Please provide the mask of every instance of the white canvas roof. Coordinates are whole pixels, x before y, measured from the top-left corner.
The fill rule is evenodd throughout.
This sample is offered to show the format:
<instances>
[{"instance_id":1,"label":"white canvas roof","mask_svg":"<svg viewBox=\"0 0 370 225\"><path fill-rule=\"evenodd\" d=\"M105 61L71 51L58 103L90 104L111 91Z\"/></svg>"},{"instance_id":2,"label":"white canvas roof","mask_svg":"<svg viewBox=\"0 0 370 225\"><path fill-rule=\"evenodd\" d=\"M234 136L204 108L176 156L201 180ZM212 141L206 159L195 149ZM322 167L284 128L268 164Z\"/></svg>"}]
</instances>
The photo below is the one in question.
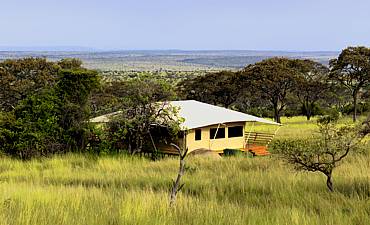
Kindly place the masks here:
<instances>
[{"instance_id":1,"label":"white canvas roof","mask_svg":"<svg viewBox=\"0 0 370 225\"><path fill-rule=\"evenodd\" d=\"M221 107L208 104L193 100L187 100L183 101L173 101L169 103L175 107L179 107L179 115L177 116L184 118L185 120L181 127L184 129L192 129L212 125L225 123L236 122L257 122L269 124L274 125L282 125L266 119L265 119L239 112Z\"/></svg>"},{"instance_id":2,"label":"white canvas roof","mask_svg":"<svg viewBox=\"0 0 370 225\"><path fill-rule=\"evenodd\" d=\"M257 122L274 125L282 125L272 121L247 114L228 109L221 107L193 100L186 100L182 101L172 101L168 103L173 106L179 109L178 115L180 118L184 118L185 121L181 124L181 128L185 130L197 128L211 125L227 123L234 122ZM90 122L95 123L106 123L110 121L110 119L120 114L121 111L116 112L96 117L90 120Z\"/></svg>"},{"instance_id":3,"label":"white canvas roof","mask_svg":"<svg viewBox=\"0 0 370 225\"><path fill-rule=\"evenodd\" d=\"M89 120L89 122L94 123L107 123L114 117L122 113L122 111L118 111L116 112L115 112L107 114L93 118Z\"/></svg>"}]
</instances>

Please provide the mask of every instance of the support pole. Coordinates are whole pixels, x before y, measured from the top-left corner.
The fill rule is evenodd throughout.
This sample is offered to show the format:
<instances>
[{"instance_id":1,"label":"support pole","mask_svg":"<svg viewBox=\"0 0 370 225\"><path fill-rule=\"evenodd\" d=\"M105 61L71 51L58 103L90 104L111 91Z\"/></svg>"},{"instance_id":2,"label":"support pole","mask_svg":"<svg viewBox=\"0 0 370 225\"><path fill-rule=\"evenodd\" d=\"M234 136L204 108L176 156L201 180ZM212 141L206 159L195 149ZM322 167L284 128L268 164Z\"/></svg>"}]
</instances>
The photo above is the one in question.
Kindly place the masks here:
<instances>
[{"instance_id":1,"label":"support pole","mask_svg":"<svg viewBox=\"0 0 370 225\"><path fill-rule=\"evenodd\" d=\"M250 139L251 132L254 126L255 122L253 122L251 127L248 133L248 135L246 140L245 147L248 145L249 137Z\"/></svg>"},{"instance_id":2,"label":"support pole","mask_svg":"<svg viewBox=\"0 0 370 225\"><path fill-rule=\"evenodd\" d=\"M221 124L220 122L218 125L214 136L213 139L210 139L209 146L210 151L211 149L211 140L216 140L215 139L216 137L220 126Z\"/></svg>"}]
</instances>

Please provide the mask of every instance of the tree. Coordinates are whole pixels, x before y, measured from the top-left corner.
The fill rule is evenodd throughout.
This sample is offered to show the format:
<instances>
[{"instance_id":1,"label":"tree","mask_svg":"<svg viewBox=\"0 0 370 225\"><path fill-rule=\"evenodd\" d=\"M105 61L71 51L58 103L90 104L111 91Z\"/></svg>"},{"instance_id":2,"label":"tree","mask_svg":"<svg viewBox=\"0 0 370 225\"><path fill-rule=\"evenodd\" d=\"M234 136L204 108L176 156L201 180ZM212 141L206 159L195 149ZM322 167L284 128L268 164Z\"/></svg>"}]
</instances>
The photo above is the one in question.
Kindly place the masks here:
<instances>
[{"instance_id":1,"label":"tree","mask_svg":"<svg viewBox=\"0 0 370 225\"><path fill-rule=\"evenodd\" d=\"M330 61L331 73L331 78L335 81L339 82L351 92L353 105L353 121L357 121L357 106L359 94L363 88L370 84L370 48L364 47L348 47L342 51L338 58Z\"/></svg>"},{"instance_id":2,"label":"tree","mask_svg":"<svg viewBox=\"0 0 370 225\"><path fill-rule=\"evenodd\" d=\"M55 88L56 94L62 103L61 110L62 112L59 116L59 126L64 129L68 149L83 149L86 142L87 123L85 122L89 119L90 113L89 100L92 92L98 88L100 84L100 79L98 74L95 70L79 69L75 69L73 70L61 70L59 73L59 78Z\"/></svg>"},{"instance_id":3,"label":"tree","mask_svg":"<svg viewBox=\"0 0 370 225\"><path fill-rule=\"evenodd\" d=\"M182 176L185 174L185 158L187 155L188 149L182 149L178 146L175 144L171 143L172 146L178 151L179 157L179 169L177 177L175 181L173 179L172 186L170 196L170 207L174 205L176 200L177 193L183 188L184 184L180 184Z\"/></svg>"},{"instance_id":4,"label":"tree","mask_svg":"<svg viewBox=\"0 0 370 225\"><path fill-rule=\"evenodd\" d=\"M175 94L170 85L164 82L150 79L134 79L124 83L124 87L125 93L122 97L122 103L119 116L116 117L108 123L108 128L109 136L113 138L114 147L118 149L122 148L126 150L131 154L139 153L143 151L144 146L154 145L150 131L153 126L158 126L169 130L169 131L174 137L179 129L179 125L181 121L177 116L177 110L166 102L174 98Z\"/></svg>"},{"instance_id":5,"label":"tree","mask_svg":"<svg viewBox=\"0 0 370 225\"><path fill-rule=\"evenodd\" d=\"M327 81L329 70L328 68L321 64L310 60L295 60L296 67L299 71L294 88L294 92L297 96L302 106L303 111L305 114L308 121L313 114L313 112L315 105L320 99L324 98L327 93L329 89L329 85Z\"/></svg>"},{"instance_id":6,"label":"tree","mask_svg":"<svg viewBox=\"0 0 370 225\"><path fill-rule=\"evenodd\" d=\"M14 60L12 59L6 60L0 63L0 110L5 111L11 111L17 106L18 102L24 99L29 95L34 94L46 88L52 88L58 78L58 75L61 69L82 69L80 60L76 59L63 59L58 62L50 62L43 58L25 58L23 59L18 59Z\"/></svg>"},{"instance_id":7,"label":"tree","mask_svg":"<svg viewBox=\"0 0 370 225\"><path fill-rule=\"evenodd\" d=\"M25 99L28 95L39 91L46 87L51 87L55 82L60 67L54 63L46 61L46 59L38 58L23 58L25 59L10 60L6 60L0 63L0 108L4 111L10 111L14 109L20 100Z\"/></svg>"},{"instance_id":8,"label":"tree","mask_svg":"<svg viewBox=\"0 0 370 225\"><path fill-rule=\"evenodd\" d=\"M239 92L238 88L235 85L234 78L235 80L236 74L231 71L220 71L222 72L210 73L203 76L196 77L182 82L178 85L180 90L180 94L186 99L198 100L199 101L216 105L221 105L226 108L230 107L237 99Z\"/></svg>"},{"instance_id":9,"label":"tree","mask_svg":"<svg viewBox=\"0 0 370 225\"><path fill-rule=\"evenodd\" d=\"M84 70L60 70L54 87L49 88L45 88L31 95L29 95L18 103L14 110L3 114L0 118L0 149L7 154L21 158L26 159L58 153L64 153L72 150L84 148L86 141L86 136L88 123L85 122L89 117L89 113L87 109L87 105L90 93L97 87L99 79L96 71Z\"/></svg>"},{"instance_id":10,"label":"tree","mask_svg":"<svg viewBox=\"0 0 370 225\"><path fill-rule=\"evenodd\" d=\"M343 87L343 86L336 82L331 82L329 79L329 83L328 85L330 86L328 92L327 92L324 100L323 103L327 108L334 108L339 111L343 113L346 111L345 109L348 105L352 98L350 97L351 95L348 89L344 88Z\"/></svg>"},{"instance_id":11,"label":"tree","mask_svg":"<svg viewBox=\"0 0 370 225\"><path fill-rule=\"evenodd\" d=\"M82 67L82 61L80 59L72 58L64 58L66 59L62 59L56 63L63 69L71 69L69 70L77 69L81 69Z\"/></svg>"},{"instance_id":12,"label":"tree","mask_svg":"<svg viewBox=\"0 0 370 225\"><path fill-rule=\"evenodd\" d=\"M34 157L44 156L52 154L64 152L66 146L63 140L64 136L64 130L59 124L60 117L64 112L62 109L63 104L53 89L48 89L33 95L30 95L26 98L20 101L14 111L15 119L9 131L13 133L14 141L13 139L12 148L5 149L4 151L10 155L16 156L22 159L28 159Z\"/></svg>"},{"instance_id":13,"label":"tree","mask_svg":"<svg viewBox=\"0 0 370 225\"><path fill-rule=\"evenodd\" d=\"M127 96L126 86L127 82L125 81L114 81L110 82L106 82L102 83L101 87L93 93L90 100L92 113L95 116L97 116L115 112L119 110L122 106L124 101L124 97Z\"/></svg>"},{"instance_id":14,"label":"tree","mask_svg":"<svg viewBox=\"0 0 370 225\"><path fill-rule=\"evenodd\" d=\"M296 170L314 172L322 172L326 177L326 185L330 191L334 191L332 176L332 172L340 163L343 159L347 157L350 152L355 152L358 148L362 140L366 134L359 131L357 127L349 126L344 126L338 127L336 123L337 118L335 118L328 116L326 116L321 118L318 122L320 134L320 137L312 140L290 140L282 141L277 144L279 153L281 158L290 164L292 164Z\"/></svg>"},{"instance_id":15,"label":"tree","mask_svg":"<svg viewBox=\"0 0 370 225\"><path fill-rule=\"evenodd\" d=\"M262 98L268 100L273 108L274 112L274 118L276 122L280 123L281 121L280 117L282 112L286 106L286 100L288 93L292 91L296 78L298 72L295 66L294 60L289 59L285 58L270 58L257 63L252 65L247 66L241 73L242 79L249 81L252 91L255 95L259 95Z\"/></svg>"}]
</instances>

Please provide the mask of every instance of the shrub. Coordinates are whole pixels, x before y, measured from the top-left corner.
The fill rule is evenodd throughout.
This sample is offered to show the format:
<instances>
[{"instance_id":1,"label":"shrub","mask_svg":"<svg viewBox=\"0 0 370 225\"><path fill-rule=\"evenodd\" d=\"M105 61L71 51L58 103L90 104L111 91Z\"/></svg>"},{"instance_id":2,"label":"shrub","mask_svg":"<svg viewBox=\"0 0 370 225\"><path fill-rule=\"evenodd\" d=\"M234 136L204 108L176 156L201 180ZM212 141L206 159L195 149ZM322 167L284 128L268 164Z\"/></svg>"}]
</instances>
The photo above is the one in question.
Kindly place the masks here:
<instances>
[{"instance_id":1,"label":"shrub","mask_svg":"<svg viewBox=\"0 0 370 225\"><path fill-rule=\"evenodd\" d=\"M330 116L326 116L319 119L318 123L320 134L321 135L317 138L298 140L292 140L278 141L274 143L274 148L283 160L290 164L292 164L296 170L299 170L313 172L322 172L327 178L327 186L330 191L333 191L332 174L333 171L350 152L354 152L359 149L359 146L364 136L359 131L357 127L353 126L344 126L338 127L336 123L337 118Z\"/></svg>"},{"instance_id":2,"label":"shrub","mask_svg":"<svg viewBox=\"0 0 370 225\"><path fill-rule=\"evenodd\" d=\"M2 115L0 119L1 126L0 131L1 150L6 154L25 159L76 150L84 149L87 143L88 131L88 125L87 121L89 114L87 105L90 92L98 85L97 72L86 70L75 70L77 71L66 70L60 71L60 76L56 84L53 88L45 88L37 93L28 96L19 102L14 110Z\"/></svg>"}]
</instances>

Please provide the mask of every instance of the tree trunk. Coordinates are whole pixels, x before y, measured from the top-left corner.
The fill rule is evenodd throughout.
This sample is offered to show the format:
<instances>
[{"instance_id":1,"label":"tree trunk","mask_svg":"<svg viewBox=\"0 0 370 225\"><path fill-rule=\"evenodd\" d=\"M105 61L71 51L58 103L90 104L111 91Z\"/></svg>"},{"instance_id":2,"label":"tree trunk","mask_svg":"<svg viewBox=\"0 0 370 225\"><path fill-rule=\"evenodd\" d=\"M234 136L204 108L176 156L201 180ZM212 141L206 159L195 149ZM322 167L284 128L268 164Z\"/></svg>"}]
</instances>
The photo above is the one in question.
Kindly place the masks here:
<instances>
[{"instance_id":1,"label":"tree trunk","mask_svg":"<svg viewBox=\"0 0 370 225\"><path fill-rule=\"evenodd\" d=\"M353 122L356 122L357 120L357 95L358 95L357 91L354 91L353 96L353 104L354 108L353 117Z\"/></svg>"},{"instance_id":2,"label":"tree trunk","mask_svg":"<svg viewBox=\"0 0 370 225\"><path fill-rule=\"evenodd\" d=\"M274 108L274 118L275 122L280 123L281 123L280 112L278 108L278 103L275 103L273 104Z\"/></svg>"},{"instance_id":3,"label":"tree trunk","mask_svg":"<svg viewBox=\"0 0 370 225\"><path fill-rule=\"evenodd\" d=\"M311 116L312 115L307 113L306 117L307 121L310 121L311 117Z\"/></svg>"},{"instance_id":4,"label":"tree trunk","mask_svg":"<svg viewBox=\"0 0 370 225\"><path fill-rule=\"evenodd\" d=\"M310 103L308 99L304 99L306 100L303 100L302 105L303 112L305 115L308 122L311 119L312 115L312 113L314 105L313 103Z\"/></svg>"},{"instance_id":5,"label":"tree trunk","mask_svg":"<svg viewBox=\"0 0 370 225\"><path fill-rule=\"evenodd\" d=\"M180 185L181 177L184 175L185 171L185 160L180 155L180 163L178 175L176 179L177 180L173 182L173 186L171 191L170 200L170 206L173 206L176 200L176 196L178 192L182 187L182 185Z\"/></svg>"},{"instance_id":6,"label":"tree trunk","mask_svg":"<svg viewBox=\"0 0 370 225\"><path fill-rule=\"evenodd\" d=\"M326 183L328 188L332 193L334 191L333 187L332 178L332 174L330 173L325 175L327 176L327 181Z\"/></svg>"},{"instance_id":7,"label":"tree trunk","mask_svg":"<svg viewBox=\"0 0 370 225\"><path fill-rule=\"evenodd\" d=\"M311 104L307 104L306 109L306 117L308 121L311 119L312 113L312 105Z\"/></svg>"}]
</instances>

